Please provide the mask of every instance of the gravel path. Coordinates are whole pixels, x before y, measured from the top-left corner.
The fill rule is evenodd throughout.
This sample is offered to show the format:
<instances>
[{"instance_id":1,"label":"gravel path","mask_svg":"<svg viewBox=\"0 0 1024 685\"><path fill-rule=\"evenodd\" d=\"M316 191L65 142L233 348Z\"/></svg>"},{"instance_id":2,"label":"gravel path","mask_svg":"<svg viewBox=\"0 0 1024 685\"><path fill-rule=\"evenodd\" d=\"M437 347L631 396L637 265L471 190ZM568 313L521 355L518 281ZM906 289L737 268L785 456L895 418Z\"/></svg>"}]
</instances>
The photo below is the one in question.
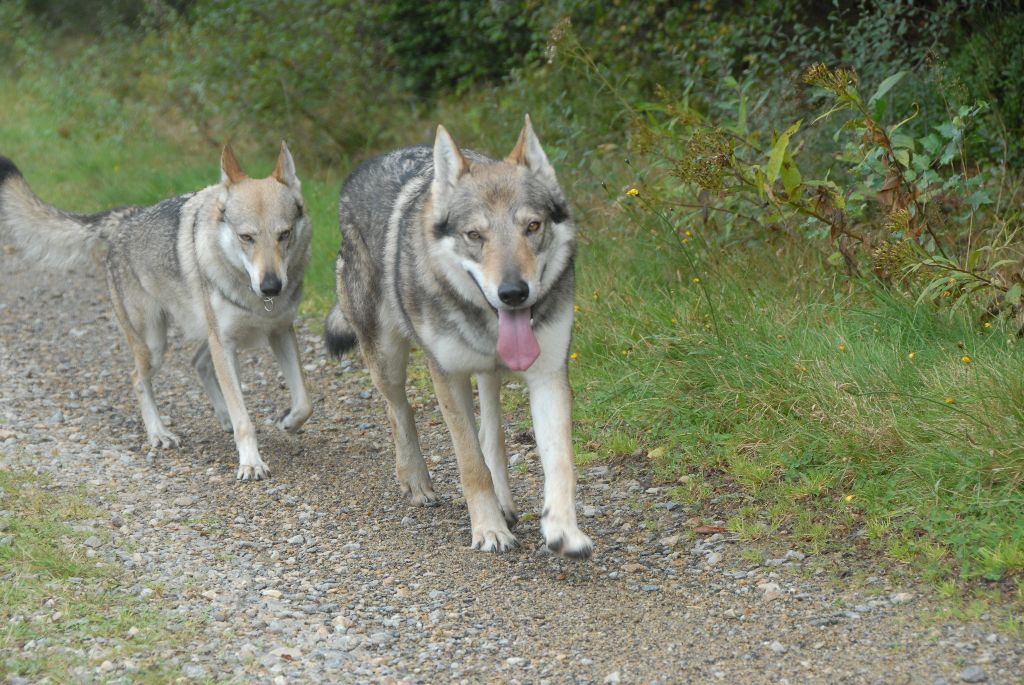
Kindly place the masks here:
<instances>
[{"instance_id":1,"label":"gravel path","mask_svg":"<svg viewBox=\"0 0 1024 685\"><path fill-rule=\"evenodd\" d=\"M516 531L523 548L506 556L469 551L468 516L460 496L454 460L439 411L429 394L417 398L418 420L441 507L417 510L404 504L394 480L392 448L381 402L359 360L339 364L326 360L318 337L304 329L299 336L316 412L300 436L286 435L264 423L288 401L269 353L250 354L243 363L247 403L260 429L259 442L274 477L263 483L237 483L234 442L219 428L189 364L189 350L175 344L155 384L158 402L185 444L177 451L153 452L147 446L128 378L130 363L100 278L89 275L64 279L14 270L9 257L0 257L5 284L0 302L0 467L21 466L48 473L69 489L84 483L106 518L94 522L101 537L97 553L132 569L133 593L162 598L174 617L203 619L202 638L166 656L192 680L252 682L437 682L898 683L1023 682L1024 645L984 624L963 625L936 621L928 598L916 587L901 587L860 559L775 549L766 563L752 562L745 545L723 534L691 536L696 522L711 523L725 514L681 508L631 465L585 467L580 476L581 525L598 546L591 562L572 562L553 556L541 544L538 513L542 473L533 446L512 441L514 494L527 515ZM100 671L101 648L93 671L73 674L75 680L117 678L126 674L121 662Z\"/></svg>"}]
</instances>

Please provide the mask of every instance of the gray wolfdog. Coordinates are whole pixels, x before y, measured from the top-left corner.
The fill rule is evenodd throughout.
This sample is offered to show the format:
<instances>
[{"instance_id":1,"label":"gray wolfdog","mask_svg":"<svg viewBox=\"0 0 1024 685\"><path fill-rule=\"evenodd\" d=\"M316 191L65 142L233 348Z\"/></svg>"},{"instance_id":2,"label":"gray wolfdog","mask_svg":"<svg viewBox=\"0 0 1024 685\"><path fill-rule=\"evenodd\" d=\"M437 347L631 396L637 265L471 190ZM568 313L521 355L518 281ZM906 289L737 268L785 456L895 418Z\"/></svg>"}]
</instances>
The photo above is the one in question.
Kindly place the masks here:
<instances>
[{"instance_id":1,"label":"gray wolfdog","mask_svg":"<svg viewBox=\"0 0 1024 685\"><path fill-rule=\"evenodd\" d=\"M376 385L386 399L396 447L397 480L414 505L431 505L436 500L417 437L412 409L405 394L406 364L413 343L425 351L438 400L451 435L471 521L473 548L502 553L518 544L508 528L519 519L509 488L500 403L501 374L511 371L522 374L527 384L536 439L546 478L541 530L549 548L568 557L587 558L593 542L578 529L575 505L575 476L571 435L571 390L568 382L567 361L573 316L575 233L563 192L527 117L516 146L504 160L496 161L470 151L461 151L444 128L439 126L434 145L401 149L363 163L343 184L339 204L340 228L343 239L336 266L338 302L326 320L328 349L337 356L358 343ZM476 374L480 405L479 436L476 431L471 375Z\"/></svg>"},{"instance_id":2,"label":"gray wolfdog","mask_svg":"<svg viewBox=\"0 0 1024 685\"><path fill-rule=\"evenodd\" d=\"M241 169L229 146L222 151L221 183L147 207L126 207L89 215L73 215L47 205L34 194L11 161L0 156L0 237L14 244L30 264L62 270L75 265L90 265L93 256L104 249L106 276L116 315L134 358L133 384L150 444L160 448L176 447L179 439L165 427L154 400L151 379L163 361L169 322L175 322L189 339L203 342L192 360L223 428L233 432L239 455L238 480L259 480L270 473L257 448L255 429L245 407L240 386L237 349L270 342L292 397L291 408L275 423L279 429L296 432L312 412L299 359L293 324L302 291L302 277L309 258L311 230L291 155L283 142L274 173L266 179L250 179Z\"/></svg>"}]
</instances>

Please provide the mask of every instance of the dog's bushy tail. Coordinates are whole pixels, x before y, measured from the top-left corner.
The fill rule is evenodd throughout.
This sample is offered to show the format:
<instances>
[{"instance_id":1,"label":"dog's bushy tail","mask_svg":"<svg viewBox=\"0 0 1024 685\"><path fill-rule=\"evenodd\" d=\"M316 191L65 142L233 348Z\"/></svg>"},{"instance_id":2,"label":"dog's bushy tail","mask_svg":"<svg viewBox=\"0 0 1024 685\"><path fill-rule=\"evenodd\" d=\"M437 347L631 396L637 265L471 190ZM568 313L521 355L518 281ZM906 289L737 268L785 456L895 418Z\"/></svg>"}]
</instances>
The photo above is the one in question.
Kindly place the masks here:
<instances>
[{"instance_id":1,"label":"dog's bushy tail","mask_svg":"<svg viewBox=\"0 0 1024 685\"><path fill-rule=\"evenodd\" d=\"M333 358L339 358L344 354L354 348L357 342L356 332L345 316L339 304L335 303L328 315L325 324L325 341L328 352Z\"/></svg>"},{"instance_id":2,"label":"dog's bushy tail","mask_svg":"<svg viewBox=\"0 0 1024 685\"><path fill-rule=\"evenodd\" d=\"M0 155L0 243L14 247L16 253L27 265L59 270L75 267L90 267L95 263L93 256L104 241L106 231L110 223L107 219L114 213L124 213L124 210L113 210L92 215L75 215L60 210L46 203L34 194L13 162Z\"/></svg>"}]
</instances>

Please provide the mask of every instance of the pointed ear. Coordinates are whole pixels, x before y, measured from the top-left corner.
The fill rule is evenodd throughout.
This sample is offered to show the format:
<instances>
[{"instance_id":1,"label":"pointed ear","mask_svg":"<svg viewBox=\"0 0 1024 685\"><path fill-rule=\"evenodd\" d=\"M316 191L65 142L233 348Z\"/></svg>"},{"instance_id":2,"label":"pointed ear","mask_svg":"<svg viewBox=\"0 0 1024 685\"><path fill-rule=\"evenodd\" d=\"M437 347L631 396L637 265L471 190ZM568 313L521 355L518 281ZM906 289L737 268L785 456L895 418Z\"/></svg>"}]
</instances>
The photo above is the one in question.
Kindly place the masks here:
<instances>
[{"instance_id":1,"label":"pointed ear","mask_svg":"<svg viewBox=\"0 0 1024 685\"><path fill-rule=\"evenodd\" d=\"M528 113L525 117L524 125L517 142L510 154L506 157L506 161L525 166L538 173L549 178L552 182L556 180L555 173L538 139L533 130L530 118Z\"/></svg>"},{"instance_id":2,"label":"pointed ear","mask_svg":"<svg viewBox=\"0 0 1024 685\"><path fill-rule=\"evenodd\" d=\"M229 144L226 144L223 149L221 160L221 181L226 187L237 183L247 178L247 176L239 165Z\"/></svg>"},{"instance_id":3,"label":"pointed ear","mask_svg":"<svg viewBox=\"0 0 1024 685\"><path fill-rule=\"evenodd\" d=\"M468 164L463 155L445 128L439 124L433 148L434 174L432 189L435 207L439 207L454 188L458 179L469 171Z\"/></svg>"},{"instance_id":4,"label":"pointed ear","mask_svg":"<svg viewBox=\"0 0 1024 685\"><path fill-rule=\"evenodd\" d=\"M296 175L294 162L286 143L282 141L279 155L272 177L276 180L292 188L298 187L299 183Z\"/></svg>"}]
</instances>

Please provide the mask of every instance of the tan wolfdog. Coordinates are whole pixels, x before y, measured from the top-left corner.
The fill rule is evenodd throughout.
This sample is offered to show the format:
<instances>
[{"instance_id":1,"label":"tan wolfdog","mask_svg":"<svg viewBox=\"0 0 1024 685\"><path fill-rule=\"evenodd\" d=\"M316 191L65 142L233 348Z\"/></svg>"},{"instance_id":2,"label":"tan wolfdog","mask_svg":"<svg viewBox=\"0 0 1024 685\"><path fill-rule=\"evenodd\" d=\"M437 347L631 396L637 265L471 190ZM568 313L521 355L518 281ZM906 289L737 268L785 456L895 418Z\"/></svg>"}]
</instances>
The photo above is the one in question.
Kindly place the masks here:
<instances>
[{"instance_id":1,"label":"tan wolfdog","mask_svg":"<svg viewBox=\"0 0 1024 685\"><path fill-rule=\"evenodd\" d=\"M293 160L283 142L274 173L266 179L250 179L241 169L229 146L221 154L221 183L147 207L126 207L91 215L74 215L54 208L36 197L12 162L0 156L0 237L13 244L29 264L63 270L75 265L90 265L97 248L105 250L106 275L116 315L134 358L133 384L150 444L161 448L177 447L179 440L163 423L154 400L151 379L163 361L169 323L174 322L190 340L202 341L193 361L222 426L234 434L239 456L238 478L259 480L270 473L257 448L255 429L243 402L236 350L270 342L292 396L292 405L275 424L283 430L297 432L312 412L300 363L293 323L302 292L302 277L309 258L311 230Z\"/></svg>"}]
</instances>

